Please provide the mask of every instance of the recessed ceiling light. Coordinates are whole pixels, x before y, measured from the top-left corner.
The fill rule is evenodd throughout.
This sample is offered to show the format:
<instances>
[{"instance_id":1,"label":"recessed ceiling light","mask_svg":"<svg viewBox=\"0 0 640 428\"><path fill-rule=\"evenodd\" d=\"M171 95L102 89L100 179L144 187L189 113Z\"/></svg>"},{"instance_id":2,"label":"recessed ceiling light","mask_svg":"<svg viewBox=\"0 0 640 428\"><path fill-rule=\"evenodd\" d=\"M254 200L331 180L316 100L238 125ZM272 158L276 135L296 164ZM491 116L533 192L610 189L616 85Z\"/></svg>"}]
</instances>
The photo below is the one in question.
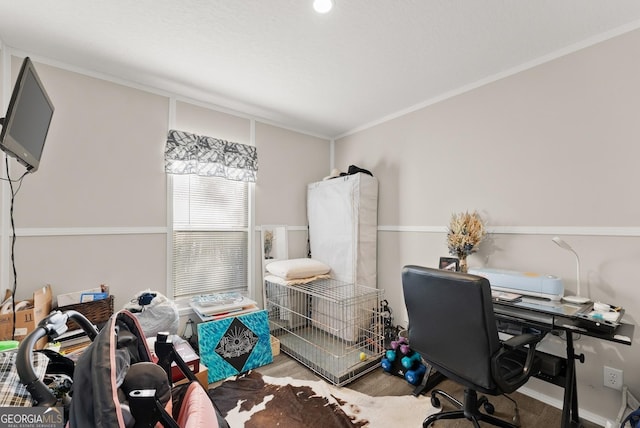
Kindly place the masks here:
<instances>
[{"instance_id":1,"label":"recessed ceiling light","mask_svg":"<svg viewBox=\"0 0 640 428\"><path fill-rule=\"evenodd\" d=\"M313 5L315 11L322 14L327 13L332 9L333 5L333 0L314 0Z\"/></svg>"}]
</instances>

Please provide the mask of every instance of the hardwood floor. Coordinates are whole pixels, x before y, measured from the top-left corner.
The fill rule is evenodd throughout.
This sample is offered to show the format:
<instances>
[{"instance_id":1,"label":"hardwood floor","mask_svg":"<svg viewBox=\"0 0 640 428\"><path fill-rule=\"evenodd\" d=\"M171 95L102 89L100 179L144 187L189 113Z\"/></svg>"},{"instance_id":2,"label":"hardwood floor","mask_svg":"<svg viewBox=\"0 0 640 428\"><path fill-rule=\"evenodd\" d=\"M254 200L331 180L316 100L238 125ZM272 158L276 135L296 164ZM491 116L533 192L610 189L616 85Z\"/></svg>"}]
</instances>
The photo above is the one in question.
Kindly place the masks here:
<instances>
[{"instance_id":1,"label":"hardwood floor","mask_svg":"<svg viewBox=\"0 0 640 428\"><path fill-rule=\"evenodd\" d=\"M406 395L407 399L411 399L414 387L401 378L386 373L380 368L375 370L343 387L373 396L397 396ZM525 428L550 427L560 427L561 410L524 395L516 392L510 395L518 404L521 426ZM314 380L319 379L312 371L285 354L281 353L274 358L274 363L255 369L263 374L274 377L290 377L307 380ZM490 401L495 407L495 416L511 421L514 416L514 404L508 399L503 396L489 397ZM463 387L449 380L445 380L437 386L461 401L463 394ZM473 426L468 420L459 420L457 421L440 421L433 426L456 428ZM443 398L442 403L444 411L453 409L452 405ZM595 428L599 426L586 421L582 421L584 428ZM482 423L481 427L490 426Z\"/></svg>"}]
</instances>

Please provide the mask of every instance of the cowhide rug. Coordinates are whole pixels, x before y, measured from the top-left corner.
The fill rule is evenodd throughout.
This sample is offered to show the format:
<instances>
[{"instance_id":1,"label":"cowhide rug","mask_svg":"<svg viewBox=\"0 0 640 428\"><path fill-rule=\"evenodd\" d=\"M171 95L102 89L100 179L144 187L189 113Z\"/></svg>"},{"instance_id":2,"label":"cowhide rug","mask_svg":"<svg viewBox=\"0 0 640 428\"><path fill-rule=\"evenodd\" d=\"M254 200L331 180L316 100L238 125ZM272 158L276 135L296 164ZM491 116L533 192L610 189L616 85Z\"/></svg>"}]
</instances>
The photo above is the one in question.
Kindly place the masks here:
<instances>
[{"instance_id":1,"label":"cowhide rug","mask_svg":"<svg viewBox=\"0 0 640 428\"><path fill-rule=\"evenodd\" d=\"M431 406L429 397L398 396L373 397L345 388L335 387L323 381L306 381L289 378L273 378L254 371L222 383L219 387L210 390L209 394L229 424L231 428L251 427L260 428L277 427L281 428L340 427L419 427L426 416L439 411Z\"/></svg>"}]
</instances>

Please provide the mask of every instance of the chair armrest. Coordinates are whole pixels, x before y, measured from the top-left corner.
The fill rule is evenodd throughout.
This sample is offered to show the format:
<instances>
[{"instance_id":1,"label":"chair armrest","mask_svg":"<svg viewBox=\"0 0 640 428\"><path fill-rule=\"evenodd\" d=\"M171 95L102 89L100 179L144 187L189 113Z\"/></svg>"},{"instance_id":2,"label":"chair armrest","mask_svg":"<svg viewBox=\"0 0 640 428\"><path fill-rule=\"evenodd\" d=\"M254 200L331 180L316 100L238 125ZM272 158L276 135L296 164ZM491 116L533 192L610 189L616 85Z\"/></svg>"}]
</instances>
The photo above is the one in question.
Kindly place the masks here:
<instances>
[{"instance_id":1,"label":"chair armrest","mask_svg":"<svg viewBox=\"0 0 640 428\"><path fill-rule=\"evenodd\" d=\"M514 336L507 340L501 343L504 347L510 350L514 350L518 348L525 347L523 346L528 345L537 344L542 338L542 336L529 333Z\"/></svg>"},{"instance_id":2,"label":"chair armrest","mask_svg":"<svg viewBox=\"0 0 640 428\"><path fill-rule=\"evenodd\" d=\"M514 336L502 343L502 347L492 358L492 372L494 381L498 387L502 392L509 393L514 391L527 381L532 374L536 345L545 336L527 333L522 335ZM507 378L500 376L502 364L506 357L513 356L517 349L526 350L526 359L518 375ZM528 344L528 348L524 347Z\"/></svg>"}]
</instances>

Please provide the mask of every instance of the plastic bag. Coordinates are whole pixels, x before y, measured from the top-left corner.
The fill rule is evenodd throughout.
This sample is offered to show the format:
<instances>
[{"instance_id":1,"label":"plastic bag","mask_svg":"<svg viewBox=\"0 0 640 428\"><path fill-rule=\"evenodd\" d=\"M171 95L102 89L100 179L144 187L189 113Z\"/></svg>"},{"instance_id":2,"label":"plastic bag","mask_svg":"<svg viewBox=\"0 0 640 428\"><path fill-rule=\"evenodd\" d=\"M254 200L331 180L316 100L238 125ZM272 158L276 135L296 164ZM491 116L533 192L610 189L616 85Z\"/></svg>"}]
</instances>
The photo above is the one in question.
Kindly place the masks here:
<instances>
[{"instance_id":1,"label":"plastic bag","mask_svg":"<svg viewBox=\"0 0 640 428\"><path fill-rule=\"evenodd\" d=\"M133 313L137 318L146 337L155 337L158 332L168 332L171 334L177 334L179 323L179 316L178 309L175 303L159 292L147 289L139 293L128 303L123 308Z\"/></svg>"}]
</instances>

